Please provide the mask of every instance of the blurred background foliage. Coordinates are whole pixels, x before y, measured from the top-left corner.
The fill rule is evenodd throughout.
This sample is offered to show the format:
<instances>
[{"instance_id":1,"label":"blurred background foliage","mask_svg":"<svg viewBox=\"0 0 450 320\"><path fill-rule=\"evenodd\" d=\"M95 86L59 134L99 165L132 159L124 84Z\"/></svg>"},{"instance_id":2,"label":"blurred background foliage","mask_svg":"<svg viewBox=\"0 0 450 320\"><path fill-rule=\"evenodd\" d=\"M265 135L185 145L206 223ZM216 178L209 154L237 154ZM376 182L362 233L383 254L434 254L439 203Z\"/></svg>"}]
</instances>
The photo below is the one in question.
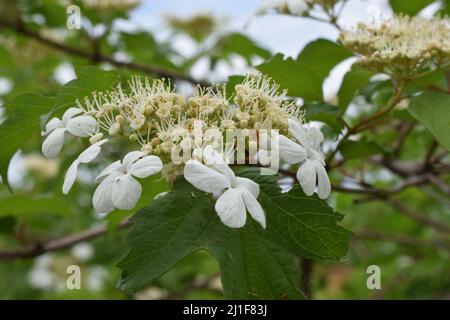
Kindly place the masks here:
<instances>
[{"instance_id":1,"label":"blurred background foliage","mask_svg":"<svg viewBox=\"0 0 450 320\"><path fill-rule=\"evenodd\" d=\"M150 31L138 28L121 28L118 22L128 19L131 10L139 10L139 2L124 1L121 6L102 8L94 6L102 1L26 0L12 1L0 0L0 98L3 105L19 94L36 91L48 96L55 96L63 84L74 77L73 71L92 64L105 69L117 68L123 80L134 74L171 78L185 95L192 93L193 84L215 81L218 62L232 64L234 57L239 56L250 71L252 66L270 75L294 96L302 97L307 119L322 123L326 137L332 141L343 128L342 116L350 125L381 108L393 94L388 80L373 80L371 72L355 66L345 75L337 96L324 101L322 85L331 70L352 54L330 41L321 39L309 44L296 58L287 58L264 47L243 33L228 30L227 25L234 17L221 17L202 12L190 17L165 14L163 29L170 34L163 42ZM83 169L78 182L67 197L61 194L63 174L80 149L80 142L74 139L64 148L59 160L47 159L40 154L41 132L35 131L14 157L9 168L10 181L15 193L10 192L4 184L0 186L0 251L18 250L101 226L106 226L102 236L64 249L31 258L17 259L0 259L0 299L221 299L222 295L217 263L207 252L199 252L184 259L173 269L145 289L133 295L127 295L116 289L119 272L115 265L126 252L122 239L126 231L116 229L120 222L150 202L158 193L167 190L166 182L159 177L143 181L143 195L133 212L115 211L105 218L97 216L90 205L94 187L89 181L101 168L97 164ZM387 194L380 198L335 189L329 203L337 210L345 214L344 225L355 233L347 258L339 263L301 261L304 286L315 299L357 299L450 298L450 219L449 176L444 174L436 184L416 184L398 190L392 202ZM355 182L389 190L408 178L401 171L381 165L379 159L394 159L405 164L415 164L418 160L439 158L441 162L449 161L448 152L436 143L431 133L418 123L405 109L397 108L385 125L377 129L366 131L353 141L346 141L341 151L345 167L330 173L334 185L350 176L350 186ZM411 84L411 91L431 87L446 91L450 88L448 72L441 72ZM435 1L393 1L389 2L394 11L415 15ZM66 267L73 264L80 265L82 272L82 290L66 290ZM366 287L366 267L374 263L382 269L382 289L373 291ZM71 3L81 7L82 23L80 30L69 30L66 26L66 9ZM180 53L170 40L179 33L193 39L197 50L188 56ZM201 60L208 62L202 77L193 79L191 75L192 67ZM450 6L447 1L441 1L438 11L448 14ZM7 119L8 110L0 108L0 121ZM230 77L230 84L241 76ZM107 163L107 155L100 161ZM0 144L1 153L6 152Z\"/></svg>"}]
</instances>

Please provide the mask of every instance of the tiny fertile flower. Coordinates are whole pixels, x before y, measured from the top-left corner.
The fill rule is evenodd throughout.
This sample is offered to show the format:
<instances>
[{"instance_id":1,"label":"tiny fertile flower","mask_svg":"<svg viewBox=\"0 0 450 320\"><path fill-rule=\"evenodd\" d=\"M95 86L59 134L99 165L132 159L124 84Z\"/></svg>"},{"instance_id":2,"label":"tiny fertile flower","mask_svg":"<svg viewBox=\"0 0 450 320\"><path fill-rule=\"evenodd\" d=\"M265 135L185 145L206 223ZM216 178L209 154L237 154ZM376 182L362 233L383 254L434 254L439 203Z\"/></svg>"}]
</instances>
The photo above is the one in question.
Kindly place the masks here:
<instances>
[{"instance_id":1,"label":"tiny fertile flower","mask_svg":"<svg viewBox=\"0 0 450 320\"><path fill-rule=\"evenodd\" d=\"M133 151L126 154L122 161L118 160L107 167L96 177L96 182L101 182L95 191L93 197L93 205L96 210L101 213L108 213L112 211L116 208L124 210L128 210L133 208L140 197L142 191L142 187L134 177L139 178L145 178L162 171L163 165L159 157L155 156L146 156L145 152L137 151Z\"/></svg>"},{"instance_id":2,"label":"tiny fertile flower","mask_svg":"<svg viewBox=\"0 0 450 320\"><path fill-rule=\"evenodd\" d=\"M67 194L70 190L74 183L77 175L78 169L78 165L81 163L85 164L91 162L97 157L101 150L101 146L108 141L108 139L104 139L95 143L89 147L80 154L77 159L73 161L73 162L66 173L62 190L64 194Z\"/></svg>"},{"instance_id":3,"label":"tiny fertile flower","mask_svg":"<svg viewBox=\"0 0 450 320\"><path fill-rule=\"evenodd\" d=\"M207 145L203 152L203 158L209 166L207 166L196 160L189 160L186 164L184 170L184 176L186 180L200 190L208 193L212 193L214 197L218 197L215 205L215 209L221 220L225 225L231 228L240 228L244 226L246 222L246 212L248 211L252 218L255 220L264 228L266 227L266 220L263 209L257 200L259 193L259 185L248 178L236 177L234 173L224 160L222 156L211 147Z\"/></svg>"},{"instance_id":4,"label":"tiny fertile flower","mask_svg":"<svg viewBox=\"0 0 450 320\"><path fill-rule=\"evenodd\" d=\"M69 108L64 114L61 121L58 117L52 118L47 124L43 135L48 135L44 141L42 147L43 154L47 157L53 157L59 154L62 148L65 131L75 136L82 137L87 137L93 134L97 126L97 122L93 117L84 115L78 115L84 111L78 108Z\"/></svg>"},{"instance_id":5,"label":"tiny fertile flower","mask_svg":"<svg viewBox=\"0 0 450 320\"><path fill-rule=\"evenodd\" d=\"M329 196L331 189L330 182L325 167L324 157L320 149L320 145L324 138L322 133L318 128L312 127L305 129L299 122L289 119L289 131L297 143L280 135L280 142L279 144L280 156L286 163L293 164L303 162L299 168L296 176L305 194L309 196L313 194L317 185L319 198L325 199Z\"/></svg>"}]
</instances>

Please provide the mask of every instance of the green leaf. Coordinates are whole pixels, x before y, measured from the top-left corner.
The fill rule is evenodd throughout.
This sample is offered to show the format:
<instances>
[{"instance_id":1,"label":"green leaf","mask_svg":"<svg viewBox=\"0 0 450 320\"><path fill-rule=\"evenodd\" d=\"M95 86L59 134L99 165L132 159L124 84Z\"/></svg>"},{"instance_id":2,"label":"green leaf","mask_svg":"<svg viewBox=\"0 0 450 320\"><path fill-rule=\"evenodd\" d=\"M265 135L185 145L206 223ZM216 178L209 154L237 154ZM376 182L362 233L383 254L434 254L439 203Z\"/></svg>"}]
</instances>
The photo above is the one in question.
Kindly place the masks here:
<instances>
[{"instance_id":1,"label":"green leaf","mask_svg":"<svg viewBox=\"0 0 450 320\"><path fill-rule=\"evenodd\" d=\"M358 158L365 158L382 152L382 150L375 142L369 141L357 141L345 140L341 145L340 150L342 154L346 160Z\"/></svg>"},{"instance_id":2,"label":"green leaf","mask_svg":"<svg viewBox=\"0 0 450 320\"><path fill-rule=\"evenodd\" d=\"M420 96L412 98L408 108L409 112L431 132L440 144L450 151L450 95L442 93L428 92L420 95Z\"/></svg>"},{"instance_id":3,"label":"green leaf","mask_svg":"<svg viewBox=\"0 0 450 320\"><path fill-rule=\"evenodd\" d=\"M323 97L322 92L322 81L313 70L306 66L299 64L291 58L286 58L281 54L277 54L267 62L257 66L257 69L268 75L282 87L288 89L288 95L291 96L301 97L304 99L312 101L322 101Z\"/></svg>"},{"instance_id":4,"label":"green leaf","mask_svg":"<svg viewBox=\"0 0 450 320\"><path fill-rule=\"evenodd\" d=\"M260 57L264 59L268 59L271 55L270 51L262 47L254 41L248 37L242 34L238 33L232 33L219 39L217 43L213 49L213 56L216 58L223 58L227 59L233 54L237 54L244 58L250 65L253 57Z\"/></svg>"},{"instance_id":5,"label":"green leaf","mask_svg":"<svg viewBox=\"0 0 450 320\"><path fill-rule=\"evenodd\" d=\"M302 107L305 111L305 121L319 121L325 123L332 129L335 134L339 133L343 128L343 123L340 114L341 113L340 109L333 105L326 103L307 103Z\"/></svg>"},{"instance_id":6,"label":"green leaf","mask_svg":"<svg viewBox=\"0 0 450 320\"><path fill-rule=\"evenodd\" d=\"M176 70L176 65L167 57L176 55L176 52L173 51L167 43L158 43L150 32L146 32L126 33L124 32L120 34L120 40L124 48L123 48L133 59L133 61L145 63L151 65L157 65L172 70Z\"/></svg>"},{"instance_id":7,"label":"green leaf","mask_svg":"<svg viewBox=\"0 0 450 320\"><path fill-rule=\"evenodd\" d=\"M449 16L450 14L450 1L448 0L444 0L443 3L442 8L437 12L442 16Z\"/></svg>"},{"instance_id":8,"label":"green leaf","mask_svg":"<svg viewBox=\"0 0 450 320\"><path fill-rule=\"evenodd\" d=\"M411 16L413 16L420 12L423 9L435 1L436 0L416 0L412 1L404 0L389 0L390 4L394 12L398 14L401 13Z\"/></svg>"},{"instance_id":9,"label":"green leaf","mask_svg":"<svg viewBox=\"0 0 450 320\"><path fill-rule=\"evenodd\" d=\"M11 216L9 215L24 217L35 214L43 213L48 214L48 213L60 215L65 215L69 212L67 208L70 208L68 201L64 198L50 195L46 196L25 194L15 194L0 198L0 217Z\"/></svg>"},{"instance_id":10,"label":"green leaf","mask_svg":"<svg viewBox=\"0 0 450 320\"><path fill-rule=\"evenodd\" d=\"M340 259L347 251L349 232L336 224L343 216L336 213L321 200L315 197L306 197L297 187L286 194L282 194L274 176L259 176L259 169L246 169L239 174L253 179L260 184L261 192L258 200L266 211L267 221L267 230L263 229L249 217L245 226L239 229L231 229L221 223L214 209L215 200L208 194L201 192L182 179L176 181L173 191L136 214L133 218L133 226L126 240L130 248L130 253L117 265L124 271L119 286L122 290L138 290L170 269L185 256L201 249L209 251L218 261L221 272L223 288L227 298L240 299L297 299L303 297L299 289L298 267L295 262L294 255L299 255L310 258Z\"/></svg>"},{"instance_id":11,"label":"green leaf","mask_svg":"<svg viewBox=\"0 0 450 320\"><path fill-rule=\"evenodd\" d=\"M77 99L81 101L86 97L91 97L93 92L101 92L113 89L119 79L118 71L113 70L107 71L94 67L89 66L87 67L80 68L77 73L78 78L71 81L64 85L58 93L56 107L52 115L58 117L62 115L67 108L74 107Z\"/></svg>"},{"instance_id":12,"label":"green leaf","mask_svg":"<svg viewBox=\"0 0 450 320\"><path fill-rule=\"evenodd\" d=\"M16 97L5 105L6 120L0 126L0 144L1 148L0 157L0 175L5 185L9 187L7 172L10 160L15 153L28 141L33 134L39 132L40 126L40 117L48 113L54 106L56 99L51 97L47 97L40 94L24 94Z\"/></svg>"},{"instance_id":13,"label":"green leaf","mask_svg":"<svg viewBox=\"0 0 450 320\"><path fill-rule=\"evenodd\" d=\"M323 97L322 88L322 84L333 68L338 64L352 55L348 50L336 43L325 39L319 39L308 44L299 55L296 60L290 58L284 59L281 54L277 54L268 62L257 67L260 71L269 75L283 87L289 90L289 95L302 97L307 100L318 101L322 101Z\"/></svg>"},{"instance_id":14,"label":"green leaf","mask_svg":"<svg viewBox=\"0 0 450 320\"><path fill-rule=\"evenodd\" d=\"M370 79L373 75L373 73L360 67L357 65L353 65L351 70L345 75L342 83L338 93L339 100L338 105L342 112L344 113L349 104L350 104L360 88L369 82Z\"/></svg>"},{"instance_id":15,"label":"green leaf","mask_svg":"<svg viewBox=\"0 0 450 320\"><path fill-rule=\"evenodd\" d=\"M313 70L318 78L323 82L333 68L344 60L352 56L351 52L342 46L332 41L325 39L318 39L308 44L299 55L296 60L298 64L307 66Z\"/></svg>"},{"instance_id":16,"label":"green leaf","mask_svg":"<svg viewBox=\"0 0 450 320\"><path fill-rule=\"evenodd\" d=\"M247 169L239 174L255 181L260 185L261 193L258 199L267 214L267 231L275 235L281 235L283 242L283 246L288 247L293 254L306 258L315 259L327 259L338 260L345 256L348 250L348 241L351 233L337 223L343 219L343 215L334 211L327 203L316 196L306 196L297 183L288 193L282 193L277 184L275 176L259 176L259 169Z\"/></svg>"}]
</instances>

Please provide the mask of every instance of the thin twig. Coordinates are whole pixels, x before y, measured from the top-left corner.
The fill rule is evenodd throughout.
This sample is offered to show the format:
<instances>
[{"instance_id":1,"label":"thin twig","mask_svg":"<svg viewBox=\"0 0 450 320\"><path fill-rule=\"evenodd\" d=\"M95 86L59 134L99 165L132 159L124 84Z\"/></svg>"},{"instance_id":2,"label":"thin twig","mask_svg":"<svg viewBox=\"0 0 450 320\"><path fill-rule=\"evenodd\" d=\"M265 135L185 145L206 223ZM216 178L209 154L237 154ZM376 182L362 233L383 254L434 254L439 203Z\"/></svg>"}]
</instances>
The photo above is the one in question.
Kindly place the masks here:
<instances>
[{"instance_id":1,"label":"thin twig","mask_svg":"<svg viewBox=\"0 0 450 320\"><path fill-rule=\"evenodd\" d=\"M68 248L78 243L90 240L106 234L108 230L106 226L93 227L95 228L82 231L78 233L46 242L36 243L23 249L12 251L0 251L0 260L23 259L31 258L50 252ZM127 220L120 223L117 227L118 230L126 228L131 225L131 221Z\"/></svg>"},{"instance_id":2,"label":"thin twig","mask_svg":"<svg viewBox=\"0 0 450 320\"><path fill-rule=\"evenodd\" d=\"M89 52L79 48L69 46L45 37L38 33L28 28L22 23L12 23L0 18L0 26L11 30L17 33L28 37L56 50L72 55L87 59L95 63L102 62L107 62L117 67L121 67L167 78L178 80L183 80L194 84L198 84L204 86L208 86L208 83L203 81L199 81L187 75L181 74L167 70L157 66L150 65L131 62L120 61L110 56L104 55L99 52Z\"/></svg>"},{"instance_id":3,"label":"thin twig","mask_svg":"<svg viewBox=\"0 0 450 320\"><path fill-rule=\"evenodd\" d=\"M311 285L311 280L313 271L314 263L311 259L301 258L300 265L301 276L300 283L300 288L303 293L308 300L313 299Z\"/></svg>"}]
</instances>

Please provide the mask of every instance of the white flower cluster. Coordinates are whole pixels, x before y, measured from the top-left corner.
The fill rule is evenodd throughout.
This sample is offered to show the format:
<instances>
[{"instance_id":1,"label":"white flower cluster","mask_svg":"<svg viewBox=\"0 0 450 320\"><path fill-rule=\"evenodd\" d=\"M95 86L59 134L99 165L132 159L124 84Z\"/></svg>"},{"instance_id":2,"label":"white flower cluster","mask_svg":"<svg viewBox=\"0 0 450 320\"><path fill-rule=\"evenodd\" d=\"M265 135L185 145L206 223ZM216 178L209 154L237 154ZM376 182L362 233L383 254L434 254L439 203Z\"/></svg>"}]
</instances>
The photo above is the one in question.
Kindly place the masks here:
<instances>
[{"instance_id":1,"label":"white flower cluster","mask_svg":"<svg viewBox=\"0 0 450 320\"><path fill-rule=\"evenodd\" d=\"M339 38L343 45L356 53L360 58L359 63L369 69L379 72L383 72L401 79L407 79L427 69L433 69L450 64L450 20L446 18L440 18L426 19L421 17L395 16L393 18L381 23L364 24L360 23L355 30L342 32Z\"/></svg>"},{"instance_id":2,"label":"white flower cluster","mask_svg":"<svg viewBox=\"0 0 450 320\"><path fill-rule=\"evenodd\" d=\"M164 81L134 78L129 83L129 88L124 89L120 86L106 93L93 93L92 98L86 97L83 102L76 101L76 107L69 108L61 118L51 118L42 134L47 136L42 145L42 153L48 157L54 157L61 151L65 136L90 137L91 146L79 154L67 171L62 190L66 195L75 182L79 165L90 163L98 156L106 144L117 141L119 137L124 137L137 145L124 158L109 165L95 179L99 184L93 195L93 206L99 213L108 213L116 209L129 210L135 206L143 190L138 180L161 172L168 181L172 181L178 175L184 175L187 181L199 189L212 194L218 199L215 208L223 223L232 228L242 227L246 220L246 212L262 226L266 226L264 211L258 202L259 186L251 180L236 176L228 165L230 156L240 151L235 146L236 135L224 145L228 156L223 155L223 137L232 133L253 131L261 143L267 146L267 140L274 140L267 149L289 164L300 164L297 177L305 193L311 196L317 188L320 198L327 198L330 192L330 185L324 166L324 159L319 147L324 138L319 129L303 124L303 114L296 103L288 100L285 93L267 77L259 74L249 76L241 83L235 86L235 94L232 100L226 98L225 87L198 88L193 97L187 99L176 93L172 87ZM188 158L181 162L174 161L174 150L180 149L187 150ZM250 158L250 142L243 148ZM274 132L269 137L266 132Z\"/></svg>"}]
</instances>

